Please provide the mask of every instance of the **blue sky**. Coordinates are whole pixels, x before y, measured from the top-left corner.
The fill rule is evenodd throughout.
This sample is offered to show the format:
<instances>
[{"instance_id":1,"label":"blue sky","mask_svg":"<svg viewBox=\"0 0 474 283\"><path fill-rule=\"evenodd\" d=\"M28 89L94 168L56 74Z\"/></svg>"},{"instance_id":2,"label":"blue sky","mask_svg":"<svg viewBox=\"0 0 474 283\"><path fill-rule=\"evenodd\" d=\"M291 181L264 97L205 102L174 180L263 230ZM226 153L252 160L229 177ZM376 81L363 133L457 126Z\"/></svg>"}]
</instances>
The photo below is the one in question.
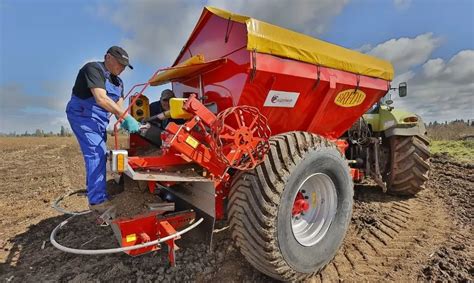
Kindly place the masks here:
<instances>
[{"instance_id":1,"label":"blue sky","mask_svg":"<svg viewBox=\"0 0 474 283\"><path fill-rule=\"evenodd\" d=\"M122 76L127 87L147 80L156 68L168 66L173 61L192 30L204 5L211 5L244 14L323 39L337 44L391 60L398 72L394 82L409 81L409 98L395 99L395 105L419 113L426 121L462 119L473 119L474 97L474 1L462 0L445 1L373 0L360 1L338 0L300 1L241 0L227 1L219 0L197 1L112 1L72 0L68 1L50 0L0 0L0 132L34 132L36 128L57 132L62 124L67 126L64 110L78 70L86 61L102 59L105 51L112 45L120 45L129 51L134 70L126 70ZM158 97L159 89L155 89L148 93L151 98Z\"/></svg>"}]
</instances>

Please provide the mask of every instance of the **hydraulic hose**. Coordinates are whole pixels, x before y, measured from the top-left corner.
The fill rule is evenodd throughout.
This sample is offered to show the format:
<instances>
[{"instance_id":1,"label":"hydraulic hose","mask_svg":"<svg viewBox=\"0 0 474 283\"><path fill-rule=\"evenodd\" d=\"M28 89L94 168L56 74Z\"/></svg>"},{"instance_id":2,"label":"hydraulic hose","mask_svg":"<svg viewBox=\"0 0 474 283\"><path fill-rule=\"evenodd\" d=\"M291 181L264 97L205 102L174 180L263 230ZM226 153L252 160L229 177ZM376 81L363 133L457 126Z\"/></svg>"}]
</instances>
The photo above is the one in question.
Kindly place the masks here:
<instances>
[{"instance_id":1,"label":"hydraulic hose","mask_svg":"<svg viewBox=\"0 0 474 283\"><path fill-rule=\"evenodd\" d=\"M52 232L50 236L50 242L57 248L62 251L82 255L96 255L116 253L128 251L146 247L156 245L160 243L164 242L177 237L193 229L199 225L203 220L203 218L201 218L190 226L186 228L171 235L149 242L127 247L116 248L106 249L100 249L92 250L78 249L66 247L58 243L55 239L57 233L59 229L63 227L73 218L78 215L72 215L72 216L59 224Z\"/></svg>"},{"instance_id":2,"label":"hydraulic hose","mask_svg":"<svg viewBox=\"0 0 474 283\"><path fill-rule=\"evenodd\" d=\"M59 203L65 199L65 198L75 194L86 193L86 190L84 189L80 189L75 191L74 191L64 195L58 198L52 205L53 208L59 212L65 214L74 216L87 214L91 212L91 210L86 210L77 212L73 212L62 209L64 208L59 207Z\"/></svg>"}]
</instances>

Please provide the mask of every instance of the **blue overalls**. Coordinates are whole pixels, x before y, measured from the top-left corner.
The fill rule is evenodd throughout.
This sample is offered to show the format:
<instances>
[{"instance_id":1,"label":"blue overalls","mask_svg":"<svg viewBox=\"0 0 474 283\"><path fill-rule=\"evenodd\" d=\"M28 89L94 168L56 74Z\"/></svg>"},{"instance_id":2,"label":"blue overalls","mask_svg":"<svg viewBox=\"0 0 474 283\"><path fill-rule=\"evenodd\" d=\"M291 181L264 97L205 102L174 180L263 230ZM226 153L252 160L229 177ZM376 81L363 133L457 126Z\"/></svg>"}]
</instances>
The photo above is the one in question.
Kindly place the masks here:
<instances>
[{"instance_id":1,"label":"blue overalls","mask_svg":"<svg viewBox=\"0 0 474 283\"><path fill-rule=\"evenodd\" d=\"M82 99L73 94L66 108L67 117L72 129L79 143L85 161L87 193L89 204L92 205L101 203L107 199L106 184L106 165L107 153L106 144L107 136L106 131L109 121L107 111L97 104L94 97ZM123 86L121 81L119 86L115 86L111 81L110 74L101 63L96 62L100 67L104 73L107 96L115 102L119 100L122 94Z\"/></svg>"}]
</instances>

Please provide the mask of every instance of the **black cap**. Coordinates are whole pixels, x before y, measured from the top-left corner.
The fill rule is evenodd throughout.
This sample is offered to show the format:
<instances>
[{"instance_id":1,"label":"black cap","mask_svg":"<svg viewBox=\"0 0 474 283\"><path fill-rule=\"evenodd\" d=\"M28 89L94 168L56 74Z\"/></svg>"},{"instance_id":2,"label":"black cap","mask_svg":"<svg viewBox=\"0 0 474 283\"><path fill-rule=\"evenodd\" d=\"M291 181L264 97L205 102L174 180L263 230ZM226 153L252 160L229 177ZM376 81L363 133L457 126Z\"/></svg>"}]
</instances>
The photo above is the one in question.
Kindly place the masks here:
<instances>
[{"instance_id":1,"label":"black cap","mask_svg":"<svg viewBox=\"0 0 474 283\"><path fill-rule=\"evenodd\" d=\"M133 69L133 67L129 62L129 58L128 54L123 48L116 46L111 46L107 51L107 53L112 55L113 57L117 59L119 63L125 66L127 66Z\"/></svg>"},{"instance_id":2,"label":"black cap","mask_svg":"<svg viewBox=\"0 0 474 283\"><path fill-rule=\"evenodd\" d=\"M162 91L160 100L162 101L165 100L169 100L170 98L174 98L175 96L174 92L173 91L169 89L166 89Z\"/></svg>"}]
</instances>

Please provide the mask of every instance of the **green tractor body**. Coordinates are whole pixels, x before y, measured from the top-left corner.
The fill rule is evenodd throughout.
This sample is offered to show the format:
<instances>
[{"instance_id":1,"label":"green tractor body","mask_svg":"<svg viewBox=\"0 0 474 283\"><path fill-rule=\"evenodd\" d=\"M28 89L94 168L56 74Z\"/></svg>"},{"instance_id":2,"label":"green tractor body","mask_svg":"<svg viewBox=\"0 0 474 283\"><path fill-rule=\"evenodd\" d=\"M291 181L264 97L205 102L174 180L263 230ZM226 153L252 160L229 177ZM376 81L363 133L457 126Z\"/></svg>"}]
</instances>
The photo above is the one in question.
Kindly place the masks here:
<instances>
[{"instance_id":1,"label":"green tractor body","mask_svg":"<svg viewBox=\"0 0 474 283\"><path fill-rule=\"evenodd\" d=\"M370 177L386 192L397 195L414 195L423 189L428 178L430 153L426 129L421 117L413 113L391 107L392 101L384 98L375 105L346 133L350 146L348 158L356 161L352 166L364 171L365 175ZM399 89L401 97L406 96L406 84L401 84Z\"/></svg>"}]
</instances>

